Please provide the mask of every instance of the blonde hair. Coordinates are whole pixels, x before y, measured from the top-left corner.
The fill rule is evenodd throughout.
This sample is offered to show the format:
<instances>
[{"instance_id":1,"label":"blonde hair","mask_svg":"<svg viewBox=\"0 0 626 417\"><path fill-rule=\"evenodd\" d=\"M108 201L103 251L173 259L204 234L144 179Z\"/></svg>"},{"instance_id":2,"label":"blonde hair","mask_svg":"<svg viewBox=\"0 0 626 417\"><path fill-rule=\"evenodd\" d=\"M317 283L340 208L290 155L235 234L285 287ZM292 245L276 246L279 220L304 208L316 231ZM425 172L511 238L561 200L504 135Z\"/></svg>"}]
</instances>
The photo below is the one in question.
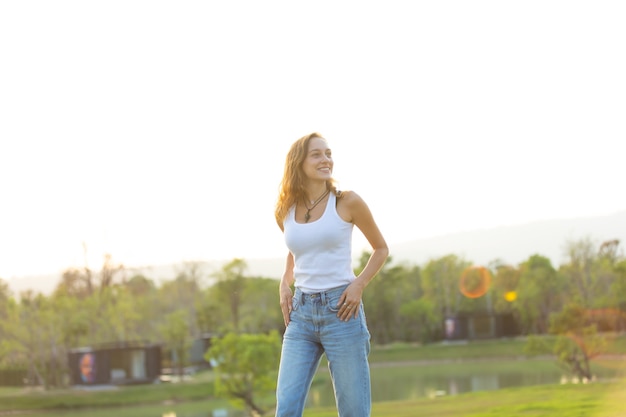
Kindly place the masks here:
<instances>
[{"instance_id":1,"label":"blonde hair","mask_svg":"<svg viewBox=\"0 0 626 417\"><path fill-rule=\"evenodd\" d=\"M299 201L306 198L305 190L306 178L302 168L302 164L306 158L309 142L314 138L319 138L324 139L321 134L315 132L302 137L293 143L286 157L283 177L279 187L279 192L278 199L275 210L275 217L278 224L282 224L290 208ZM327 188L338 196L340 195L336 188L336 181L331 178L327 183Z\"/></svg>"}]
</instances>

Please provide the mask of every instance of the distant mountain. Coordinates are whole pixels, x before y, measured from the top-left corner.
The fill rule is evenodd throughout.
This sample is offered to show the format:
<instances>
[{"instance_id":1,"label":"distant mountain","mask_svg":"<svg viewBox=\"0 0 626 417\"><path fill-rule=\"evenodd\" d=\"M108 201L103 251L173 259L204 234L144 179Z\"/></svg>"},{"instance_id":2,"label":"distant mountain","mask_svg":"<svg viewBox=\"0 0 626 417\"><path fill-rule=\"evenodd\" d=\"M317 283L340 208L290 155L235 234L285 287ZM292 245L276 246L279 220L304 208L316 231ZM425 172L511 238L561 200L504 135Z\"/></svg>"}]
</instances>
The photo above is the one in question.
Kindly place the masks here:
<instances>
[{"instance_id":1,"label":"distant mountain","mask_svg":"<svg viewBox=\"0 0 626 417\"><path fill-rule=\"evenodd\" d=\"M420 265L431 259L454 253L475 264L484 265L495 259L499 259L508 264L516 265L531 256L537 254L550 258L555 268L566 261L565 248L568 242L588 238L599 245L604 241L616 239L620 240L622 249L626 243L626 210L606 216L539 221L526 224L471 231L412 241L390 246L391 254L395 261L406 261Z\"/></svg>"},{"instance_id":2,"label":"distant mountain","mask_svg":"<svg viewBox=\"0 0 626 417\"><path fill-rule=\"evenodd\" d=\"M508 264L517 265L532 255L537 254L550 258L555 268L566 261L564 250L567 242L588 238L600 245L604 241L616 239L620 240L622 249L626 243L626 210L605 216L540 221L519 225L498 227L452 234L394 244L390 244L390 253L394 264L402 263L422 266L431 259L454 254L478 265L487 265L491 260L499 259ZM8 279L8 283L14 294L30 288L45 293L50 293L59 281L60 275L51 275L30 276ZM274 278L280 278L284 268L284 257L263 259L245 259L248 266L247 275ZM184 263L172 265L162 265L132 268L128 268L127 277L140 273L153 280L158 284L163 281L172 279L185 268ZM232 259L221 261L197 262L199 276L208 277L220 270L224 264Z\"/></svg>"}]
</instances>

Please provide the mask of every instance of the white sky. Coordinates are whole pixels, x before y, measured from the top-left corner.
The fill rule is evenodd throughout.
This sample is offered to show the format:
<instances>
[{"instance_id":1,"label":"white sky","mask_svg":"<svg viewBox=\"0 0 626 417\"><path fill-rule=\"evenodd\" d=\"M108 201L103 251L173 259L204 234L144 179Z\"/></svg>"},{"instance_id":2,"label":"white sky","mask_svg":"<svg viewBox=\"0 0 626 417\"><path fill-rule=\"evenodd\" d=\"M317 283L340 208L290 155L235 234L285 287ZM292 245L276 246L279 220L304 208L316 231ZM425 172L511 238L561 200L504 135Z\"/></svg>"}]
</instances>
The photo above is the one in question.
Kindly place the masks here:
<instances>
[{"instance_id":1,"label":"white sky","mask_svg":"<svg viewBox=\"0 0 626 417\"><path fill-rule=\"evenodd\" d=\"M89 266L99 268L104 252L111 253L115 261L134 266L194 260L281 257L287 252L272 216L287 147L300 136L317 130L327 137L335 155L335 175L343 189L353 189L367 200L389 244L448 233L553 218L609 214L626 208L623 144L626 136L626 3L622 1L280 1L4 1L0 3L0 278L54 272L84 264L82 242L87 244Z\"/></svg>"}]
</instances>

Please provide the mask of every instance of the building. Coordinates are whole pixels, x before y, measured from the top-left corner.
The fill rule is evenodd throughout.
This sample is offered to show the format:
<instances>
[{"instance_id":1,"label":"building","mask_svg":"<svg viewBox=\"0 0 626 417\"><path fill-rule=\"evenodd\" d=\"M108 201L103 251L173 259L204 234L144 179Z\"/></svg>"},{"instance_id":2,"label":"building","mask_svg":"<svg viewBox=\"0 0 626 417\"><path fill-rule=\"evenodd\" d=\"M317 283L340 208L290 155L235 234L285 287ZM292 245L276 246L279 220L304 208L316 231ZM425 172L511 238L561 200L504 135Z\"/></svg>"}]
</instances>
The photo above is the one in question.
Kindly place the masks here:
<instances>
[{"instance_id":1,"label":"building","mask_svg":"<svg viewBox=\"0 0 626 417\"><path fill-rule=\"evenodd\" d=\"M445 334L444 336L445 340L468 340L487 339L520 336L520 331L518 325L512 314L472 313L474 314L458 314L452 317L446 318L444 322Z\"/></svg>"},{"instance_id":2,"label":"building","mask_svg":"<svg viewBox=\"0 0 626 417\"><path fill-rule=\"evenodd\" d=\"M161 373L161 345L150 344L143 342L122 342L88 347L83 347L70 350L68 360L72 385L90 385L109 384L120 385L152 383L158 380Z\"/></svg>"}]
</instances>

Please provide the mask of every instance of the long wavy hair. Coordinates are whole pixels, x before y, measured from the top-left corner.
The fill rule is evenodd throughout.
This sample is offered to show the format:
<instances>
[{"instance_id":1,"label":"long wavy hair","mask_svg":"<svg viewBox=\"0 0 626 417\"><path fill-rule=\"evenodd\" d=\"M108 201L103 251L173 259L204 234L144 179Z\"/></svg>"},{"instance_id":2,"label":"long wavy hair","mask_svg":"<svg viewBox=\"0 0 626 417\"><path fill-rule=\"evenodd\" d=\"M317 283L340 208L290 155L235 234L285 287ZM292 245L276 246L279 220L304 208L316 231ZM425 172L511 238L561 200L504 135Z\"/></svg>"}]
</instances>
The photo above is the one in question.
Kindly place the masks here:
<instances>
[{"instance_id":1,"label":"long wavy hair","mask_svg":"<svg viewBox=\"0 0 626 417\"><path fill-rule=\"evenodd\" d=\"M282 224L290 208L299 201L306 198L305 189L306 177L302 169L302 165L307 155L309 143L313 138L320 138L324 139L321 134L315 132L302 137L293 143L286 157L283 177L279 187L279 192L278 199L275 210L275 218L278 223ZM340 195L337 190L335 180L331 178L327 183L327 188L337 195Z\"/></svg>"}]
</instances>

